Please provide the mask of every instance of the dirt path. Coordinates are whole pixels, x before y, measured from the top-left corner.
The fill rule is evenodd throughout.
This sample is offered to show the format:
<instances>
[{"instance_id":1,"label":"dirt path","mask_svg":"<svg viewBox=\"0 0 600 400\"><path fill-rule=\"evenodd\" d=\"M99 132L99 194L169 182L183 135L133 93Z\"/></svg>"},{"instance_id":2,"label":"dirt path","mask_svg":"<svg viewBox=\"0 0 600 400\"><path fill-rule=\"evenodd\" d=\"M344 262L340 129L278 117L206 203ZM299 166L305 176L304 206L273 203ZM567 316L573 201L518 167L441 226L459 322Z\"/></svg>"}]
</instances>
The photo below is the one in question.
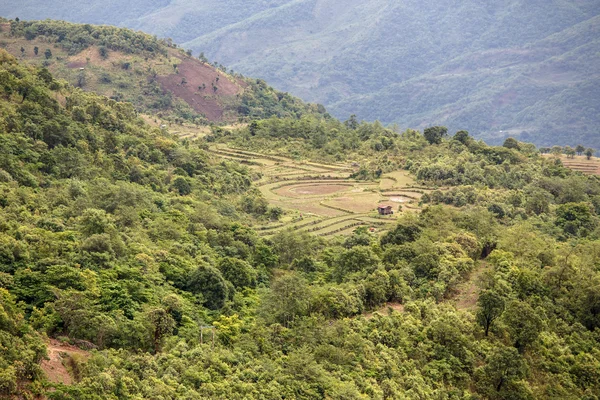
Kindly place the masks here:
<instances>
[{"instance_id":1,"label":"dirt path","mask_svg":"<svg viewBox=\"0 0 600 400\"><path fill-rule=\"evenodd\" d=\"M49 360L42 360L41 367L50 382L59 383L69 385L73 383L73 378L69 373L63 362L65 360L73 354L77 354L85 358L89 357L90 353L71 345L61 343L61 342L55 339L51 339L47 346Z\"/></svg>"},{"instance_id":2,"label":"dirt path","mask_svg":"<svg viewBox=\"0 0 600 400\"><path fill-rule=\"evenodd\" d=\"M473 310L476 306L480 289L479 283L484 273L492 268L489 265L481 261L470 274L467 280L456 286L455 293L449 301L454 304L458 310Z\"/></svg>"}]
</instances>

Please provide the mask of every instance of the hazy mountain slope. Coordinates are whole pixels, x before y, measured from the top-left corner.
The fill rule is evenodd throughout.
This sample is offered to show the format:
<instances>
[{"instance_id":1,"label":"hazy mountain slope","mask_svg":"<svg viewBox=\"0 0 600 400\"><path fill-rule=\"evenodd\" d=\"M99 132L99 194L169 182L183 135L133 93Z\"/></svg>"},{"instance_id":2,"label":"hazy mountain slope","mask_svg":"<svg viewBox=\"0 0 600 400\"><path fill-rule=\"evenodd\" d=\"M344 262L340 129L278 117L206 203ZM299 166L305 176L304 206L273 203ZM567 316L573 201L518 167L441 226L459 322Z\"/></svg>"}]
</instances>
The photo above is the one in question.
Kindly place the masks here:
<instances>
[{"instance_id":1,"label":"hazy mountain slope","mask_svg":"<svg viewBox=\"0 0 600 400\"><path fill-rule=\"evenodd\" d=\"M526 131L524 139L547 145L559 143L567 144L577 140L598 143L598 137L590 137L596 132L598 106L600 102L600 61L599 56L600 40L589 37L600 38L600 16L526 46L511 48L501 48L467 54L443 64L426 74L390 86L374 93L362 96L359 101L353 96L337 102L330 108L342 113L352 112L356 103L363 104L361 115L371 118L399 121L403 125L422 128L431 121L446 124L455 128L466 127L477 132L486 132L486 139L498 141L507 134L516 135Z\"/></svg>"},{"instance_id":2,"label":"hazy mountain slope","mask_svg":"<svg viewBox=\"0 0 600 400\"><path fill-rule=\"evenodd\" d=\"M483 5L473 1L415 2L394 3L376 0L339 5L334 1L307 1L294 2L293 7L304 11L288 12L288 5L189 42L185 46L199 49L240 71L269 79L276 87L291 91L304 98L324 103L332 113L342 118L354 113L365 119L399 123L403 127L421 127L434 123L447 123L452 130L464 128L487 138L525 132L538 143L569 142L574 134L597 146L600 141L593 137L598 118L579 107L566 112L559 99L584 98L593 110L600 104L588 88L597 86L598 67L594 68L592 62L599 47L597 42L599 22L595 2L494 2Z\"/></svg>"},{"instance_id":3,"label":"hazy mountain slope","mask_svg":"<svg viewBox=\"0 0 600 400\"><path fill-rule=\"evenodd\" d=\"M399 124L403 127L420 127L430 124L447 123L451 130L464 128L481 137L489 138L525 132L538 143L570 142L573 135L585 139L588 145L600 146L595 128L600 122L596 95L598 64L591 64L599 48L597 39L600 5L596 0L503 1L495 0L483 3L475 0L408 0L400 2L385 0L283 0L244 2L238 0L193 2L189 0L173 0L168 3L135 0L122 13L117 3L108 2L101 16L116 14L110 21L172 38L191 49L247 75L263 78L281 90L290 91L306 100L324 103L332 113L342 118L354 113L360 118ZM10 16L46 17L45 10L57 0L46 2L34 13L38 0L26 0L21 6L0 8L0 12ZM50 15L83 21L91 18L82 7L58 7ZM585 103L587 107L571 106L573 98ZM559 103L563 99L571 99L569 104Z\"/></svg>"},{"instance_id":4,"label":"hazy mountain slope","mask_svg":"<svg viewBox=\"0 0 600 400\"><path fill-rule=\"evenodd\" d=\"M245 19L263 10L290 2L290 0L264 0L257 2L242 2L238 0L204 0L200 2L192 0L133 0L129 1L109 0L105 1L91 0L79 1L75 4L58 0L43 1L37 0L21 0L18 5L0 2L0 15L8 18L35 19L61 19L75 22L118 25L138 29L164 37L171 37L177 42L183 42Z\"/></svg>"}]
</instances>

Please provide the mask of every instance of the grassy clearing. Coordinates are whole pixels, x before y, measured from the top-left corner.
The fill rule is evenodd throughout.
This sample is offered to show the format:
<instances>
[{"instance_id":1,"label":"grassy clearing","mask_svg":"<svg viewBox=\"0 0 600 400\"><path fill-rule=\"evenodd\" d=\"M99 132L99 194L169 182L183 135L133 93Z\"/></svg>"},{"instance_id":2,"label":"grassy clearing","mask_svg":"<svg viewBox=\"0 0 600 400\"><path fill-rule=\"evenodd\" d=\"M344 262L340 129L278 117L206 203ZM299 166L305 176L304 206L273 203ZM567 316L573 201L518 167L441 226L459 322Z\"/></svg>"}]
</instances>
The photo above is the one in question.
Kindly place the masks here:
<instances>
[{"instance_id":1,"label":"grassy clearing","mask_svg":"<svg viewBox=\"0 0 600 400\"><path fill-rule=\"evenodd\" d=\"M476 266L475 269L471 272L466 280L456 286L452 300L452 304L453 302L458 310L472 310L476 307L481 285L481 281L485 273L490 271L491 267L483 262Z\"/></svg>"},{"instance_id":2,"label":"grassy clearing","mask_svg":"<svg viewBox=\"0 0 600 400\"><path fill-rule=\"evenodd\" d=\"M380 190L388 190L396 188L405 187L412 185L415 183L414 179L409 175L408 171L398 170L400 171L394 171L383 175L380 184Z\"/></svg>"}]
</instances>

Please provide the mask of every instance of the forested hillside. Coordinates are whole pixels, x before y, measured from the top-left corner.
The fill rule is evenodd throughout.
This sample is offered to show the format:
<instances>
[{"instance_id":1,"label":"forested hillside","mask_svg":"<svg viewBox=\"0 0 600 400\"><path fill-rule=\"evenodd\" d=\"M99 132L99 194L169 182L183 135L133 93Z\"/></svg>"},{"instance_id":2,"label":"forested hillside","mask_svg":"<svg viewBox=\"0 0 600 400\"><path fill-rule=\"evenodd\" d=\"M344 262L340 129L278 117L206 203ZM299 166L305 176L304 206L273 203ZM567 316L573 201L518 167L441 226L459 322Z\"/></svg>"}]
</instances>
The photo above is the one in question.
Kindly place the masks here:
<instances>
[{"instance_id":1,"label":"forested hillside","mask_svg":"<svg viewBox=\"0 0 600 400\"><path fill-rule=\"evenodd\" d=\"M277 0L247 3L236 0L194 2L187 0L133 1L126 7L119 2L103 2L102 11L86 5L66 5L56 1L24 0L17 5L0 6L0 14L30 18L63 18L78 21L120 24L174 39L182 44L246 75L265 79L279 89L291 92L305 100L324 104L330 112L341 119L355 113L361 119L399 124L403 128L421 129L431 124L444 124L454 130L467 129L477 137L499 145L508 136L519 136L538 145L567 144L576 141L600 149L598 130L599 85L600 7L597 1L552 0L548 2L515 0L485 2L472 1L395 1Z\"/></svg>"},{"instance_id":2,"label":"forested hillside","mask_svg":"<svg viewBox=\"0 0 600 400\"><path fill-rule=\"evenodd\" d=\"M600 392L600 179L571 172L554 159L541 157L534 146L512 140L501 147L490 147L461 131L450 137L442 126L399 134L375 124L336 121L311 114L298 118L260 120L236 132L217 127L205 139L182 140L141 120L132 105L88 93L56 79L45 68L25 65L0 49L0 395L57 399L432 399L597 399ZM348 236L325 239L286 228L266 240L253 229L258 223L281 216L257 191L253 183L262 175L237 162L214 159L206 150L214 142L237 144L269 154L282 153L302 157L354 159L361 164L355 178L373 182L383 170L404 169L420 183L422 212L401 211L393 227L380 235L361 228ZM55 365L70 377L58 382L44 359L62 357Z\"/></svg>"},{"instance_id":3,"label":"forested hillside","mask_svg":"<svg viewBox=\"0 0 600 400\"><path fill-rule=\"evenodd\" d=\"M118 101L128 101L135 105L137 110L151 115L154 120L195 123L199 124L236 122L272 116L290 116L297 117L305 113L324 113L324 107L307 104L289 94L276 91L261 80L247 78L229 71L222 65L210 64L204 57L196 58L168 40L163 40L147 34L117 27L73 24L60 21L9 21L0 19L0 46L20 59L46 68L58 78L86 91L92 91Z\"/></svg>"}]
</instances>

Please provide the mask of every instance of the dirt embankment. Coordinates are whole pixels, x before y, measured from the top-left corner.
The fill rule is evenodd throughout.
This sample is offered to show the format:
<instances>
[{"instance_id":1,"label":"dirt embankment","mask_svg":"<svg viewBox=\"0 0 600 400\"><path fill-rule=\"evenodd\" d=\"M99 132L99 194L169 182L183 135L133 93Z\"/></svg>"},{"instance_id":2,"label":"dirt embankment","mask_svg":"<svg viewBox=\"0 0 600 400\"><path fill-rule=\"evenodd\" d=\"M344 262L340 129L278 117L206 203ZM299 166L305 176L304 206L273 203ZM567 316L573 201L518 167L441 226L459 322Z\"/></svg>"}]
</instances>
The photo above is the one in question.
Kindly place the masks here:
<instances>
[{"instance_id":1,"label":"dirt embankment","mask_svg":"<svg viewBox=\"0 0 600 400\"><path fill-rule=\"evenodd\" d=\"M50 339L48 346L48 356L49 360L42 360L41 367L50 382L68 385L73 384L73 379L66 365L69 359L69 358L78 357L85 359L90 358L90 353L79 348L68 344L64 344L55 339Z\"/></svg>"}]
</instances>

